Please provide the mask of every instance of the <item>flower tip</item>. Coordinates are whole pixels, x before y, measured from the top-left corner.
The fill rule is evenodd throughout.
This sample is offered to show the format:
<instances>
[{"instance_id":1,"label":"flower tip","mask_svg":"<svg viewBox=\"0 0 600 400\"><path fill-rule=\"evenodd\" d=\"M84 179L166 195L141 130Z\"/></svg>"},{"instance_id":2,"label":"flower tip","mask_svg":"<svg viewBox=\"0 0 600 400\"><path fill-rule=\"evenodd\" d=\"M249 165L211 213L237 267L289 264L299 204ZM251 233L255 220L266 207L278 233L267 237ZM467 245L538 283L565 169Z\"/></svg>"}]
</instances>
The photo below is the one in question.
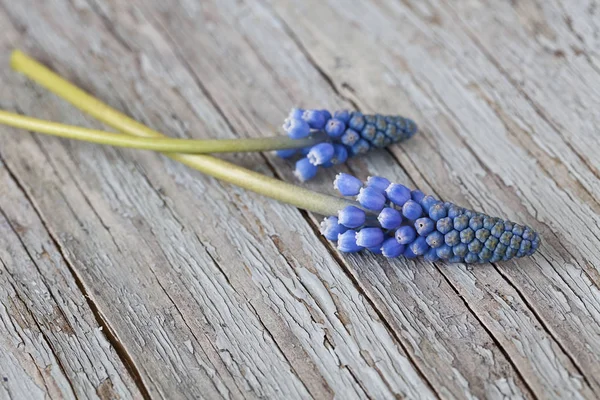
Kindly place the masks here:
<instances>
[{"instance_id":1,"label":"flower tip","mask_svg":"<svg viewBox=\"0 0 600 400\"><path fill-rule=\"evenodd\" d=\"M335 149L333 145L329 143L320 143L313 146L309 152L308 151L307 157L311 164L316 165L314 166L322 165L328 162L333 158L335 153Z\"/></svg>"},{"instance_id":2,"label":"flower tip","mask_svg":"<svg viewBox=\"0 0 600 400\"><path fill-rule=\"evenodd\" d=\"M312 179L316 174L318 170L318 167L314 165L310 162L308 158L302 158L297 161L295 166L294 175L302 182Z\"/></svg>"},{"instance_id":3,"label":"flower tip","mask_svg":"<svg viewBox=\"0 0 600 400\"><path fill-rule=\"evenodd\" d=\"M357 228L363 225L366 221L366 213L359 208L355 206L349 205L343 209L338 212L338 220L340 224L349 228ZM367 247L372 247L370 246L364 246Z\"/></svg>"},{"instance_id":4,"label":"flower tip","mask_svg":"<svg viewBox=\"0 0 600 400\"><path fill-rule=\"evenodd\" d=\"M384 234L382 229L375 227L367 227L359 230L356 234L356 245L367 248L372 248L380 246L384 240Z\"/></svg>"},{"instance_id":5,"label":"flower tip","mask_svg":"<svg viewBox=\"0 0 600 400\"><path fill-rule=\"evenodd\" d=\"M320 233L324 236L329 240L333 241L337 241L339 234L346 232L348 228L340 224L337 217L333 216L324 218L320 225Z\"/></svg>"},{"instance_id":6,"label":"flower tip","mask_svg":"<svg viewBox=\"0 0 600 400\"><path fill-rule=\"evenodd\" d=\"M376 189L372 187L367 186L360 189L356 199L361 205L367 209L375 211L381 211L384 207L387 200L383 193Z\"/></svg>"},{"instance_id":7,"label":"flower tip","mask_svg":"<svg viewBox=\"0 0 600 400\"><path fill-rule=\"evenodd\" d=\"M337 247L339 251L347 253L352 253L360 251L364 249L356 243L356 231L352 230L347 231L338 235L338 245Z\"/></svg>"},{"instance_id":8,"label":"flower tip","mask_svg":"<svg viewBox=\"0 0 600 400\"><path fill-rule=\"evenodd\" d=\"M339 191L343 196L354 196L358 195L363 185L362 181L352 175L345 173L338 173L335 178L333 185L335 190Z\"/></svg>"},{"instance_id":9,"label":"flower tip","mask_svg":"<svg viewBox=\"0 0 600 400\"><path fill-rule=\"evenodd\" d=\"M290 138L295 139L302 139L308 137L310 134L310 128L309 124L305 121L301 119L291 119L284 124L284 128Z\"/></svg>"},{"instance_id":10,"label":"flower tip","mask_svg":"<svg viewBox=\"0 0 600 400\"><path fill-rule=\"evenodd\" d=\"M367 179L366 184L368 187L372 187L382 192L384 192L388 187L391 183L388 179L380 176L369 176Z\"/></svg>"}]
</instances>

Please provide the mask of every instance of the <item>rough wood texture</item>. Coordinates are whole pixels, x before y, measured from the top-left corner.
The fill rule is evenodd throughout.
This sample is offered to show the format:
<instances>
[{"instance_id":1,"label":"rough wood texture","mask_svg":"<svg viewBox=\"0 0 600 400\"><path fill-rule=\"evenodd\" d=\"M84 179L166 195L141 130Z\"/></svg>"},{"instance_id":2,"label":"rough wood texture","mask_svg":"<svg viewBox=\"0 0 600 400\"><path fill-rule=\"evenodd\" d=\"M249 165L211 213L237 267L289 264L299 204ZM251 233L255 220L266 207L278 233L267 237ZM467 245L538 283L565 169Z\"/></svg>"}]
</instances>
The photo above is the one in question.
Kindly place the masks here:
<instances>
[{"instance_id":1,"label":"rough wood texture","mask_svg":"<svg viewBox=\"0 0 600 400\"><path fill-rule=\"evenodd\" d=\"M156 154L106 148L27 134L0 126L4 138L0 158L0 399L9 398L348 398L597 398L600 394L600 202L598 139L600 72L597 7L595 2L388 0L364 1L118 0L0 1L0 107L40 117L88 126L99 125L7 69L9 49L19 46L109 103L158 130L178 137L258 137L276 130L291 106L345 107L413 116L423 131L409 143L357 159L343 167L363 178L377 173L465 205L528 223L540 230L545 241L536 257L512 263L471 267L342 255L316 233L317 217L206 178ZM266 154L230 156L235 162L293 182L289 164ZM328 192L335 171L329 171L307 186Z\"/></svg>"}]
</instances>

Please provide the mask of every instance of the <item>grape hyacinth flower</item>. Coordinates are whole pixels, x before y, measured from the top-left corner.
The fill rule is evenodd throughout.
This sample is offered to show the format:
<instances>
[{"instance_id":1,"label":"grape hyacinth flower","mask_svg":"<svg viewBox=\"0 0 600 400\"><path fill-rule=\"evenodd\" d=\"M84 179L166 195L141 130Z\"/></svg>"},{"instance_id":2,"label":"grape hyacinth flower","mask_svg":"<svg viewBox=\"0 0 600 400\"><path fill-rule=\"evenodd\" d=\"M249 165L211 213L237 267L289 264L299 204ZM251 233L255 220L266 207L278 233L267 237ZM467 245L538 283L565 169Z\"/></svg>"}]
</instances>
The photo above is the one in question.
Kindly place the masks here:
<instances>
[{"instance_id":1,"label":"grape hyacinth flower","mask_svg":"<svg viewBox=\"0 0 600 400\"><path fill-rule=\"evenodd\" d=\"M409 258L423 257L429 261L445 260L449 262L478 263L506 261L516 257L523 257L533 254L539 246L541 237L531 228L460 207L452 203L440 201L417 190L411 190L403 185L392 183L381 177L371 177L364 183L352 175L341 173L336 176L334 187L344 196L353 196L359 204L355 206L348 206L339 212L338 217L327 217L321 227L322 232L329 240L338 241L338 249L343 252L355 252L366 250L391 258L402 256ZM353 125L358 126L360 121L355 121Z\"/></svg>"},{"instance_id":2,"label":"grape hyacinth flower","mask_svg":"<svg viewBox=\"0 0 600 400\"><path fill-rule=\"evenodd\" d=\"M298 108L293 108L283 126L288 136L293 139L304 139L317 132L324 132L325 142L310 146L301 150L278 151L276 154L283 158L289 158L298 154L305 157L312 165L328 168L345 162L347 158L366 153L375 148L381 148L410 138L417 133L417 126L413 121L399 116L365 115L359 112L343 110L335 112L333 116L326 110L305 110ZM296 176L302 181L310 179L317 173L305 173L308 168L301 162L302 171L296 170Z\"/></svg>"},{"instance_id":3,"label":"grape hyacinth flower","mask_svg":"<svg viewBox=\"0 0 600 400\"><path fill-rule=\"evenodd\" d=\"M311 212L328 216L321 226L322 234L329 240L337 240L338 249L343 252L356 252L366 250L389 257L415 258L421 256L430 261L446 260L450 262L479 263L504 261L533 254L540 245L540 236L528 227L463 208L451 203L440 201L419 191L374 176L365 183L348 174L337 175L335 186L343 195L356 197L356 201L319 193L252 171L218 158L201 154L192 155L173 153L175 146L159 143L161 139L171 141L160 133L137 122L83 91L20 52L15 52L11 59L12 66L46 87L78 108L126 135L129 141L123 141L120 135L24 117L0 110L0 123L21 128L90 142L161 151L168 156L210 176ZM301 119L312 129L323 129L333 117L346 124L346 131L340 135L339 128L331 127L332 136L338 136L343 146L358 146L369 141L374 145L387 141L379 135L386 121L385 131L395 131L387 119L343 111L333 114L323 111L295 109L290 118ZM297 172L302 180L315 175L317 167L306 156L297 162ZM402 119L407 132L417 132L411 121ZM317 143L324 143L320 140L297 148L309 146L303 154L307 155ZM237 140L225 147L229 152ZM314 160L324 156L318 150ZM295 128L297 135L302 136L301 128ZM242 147L247 151L247 140ZM131 140L136 137L147 140ZM376 126L375 132L369 124ZM293 125L290 119L288 129Z\"/></svg>"}]
</instances>

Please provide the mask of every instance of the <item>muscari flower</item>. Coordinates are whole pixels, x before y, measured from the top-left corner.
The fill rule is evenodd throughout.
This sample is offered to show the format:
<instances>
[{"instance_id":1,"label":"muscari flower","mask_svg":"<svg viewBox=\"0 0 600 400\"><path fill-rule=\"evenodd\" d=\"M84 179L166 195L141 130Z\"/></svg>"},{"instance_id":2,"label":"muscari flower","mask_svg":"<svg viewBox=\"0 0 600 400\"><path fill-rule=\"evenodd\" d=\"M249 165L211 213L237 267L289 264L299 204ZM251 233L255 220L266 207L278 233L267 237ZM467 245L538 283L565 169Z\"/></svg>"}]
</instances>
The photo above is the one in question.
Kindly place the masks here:
<instances>
[{"instance_id":1,"label":"muscari flower","mask_svg":"<svg viewBox=\"0 0 600 400\"><path fill-rule=\"evenodd\" d=\"M451 262L474 263L497 262L533 254L540 245L540 237L532 228L463 208L449 202L442 202L417 190L411 190L403 185L392 183L381 177L371 177L364 183L352 175L341 173L336 176L334 186L342 195L355 197L360 206L349 206L340 211L338 217L327 217L321 226L321 231L329 240L338 241L338 249L343 252L355 252L366 250L391 258L402 256L413 258L421 256L430 261L445 260Z\"/></svg>"},{"instance_id":2,"label":"muscari flower","mask_svg":"<svg viewBox=\"0 0 600 400\"><path fill-rule=\"evenodd\" d=\"M298 108L293 108L282 126L290 138L299 139L305 138L316 132L324 132L328 135L326 141L300 150L280 150L275 153L284 158L289 158L298 154L307 159L312 165L328 168L345 162L347 158L366 153L374 148L381 148L410 138L417 133L417 126L413 121L399 116L369 115L364 115L360 112L343 110L336 112L332 115L328 110L306 110ZM296 176L303 181L310 179L316 174L316 169L312 169L306 166L306 161L296 165Z\"/></svg>"}]
</instances>

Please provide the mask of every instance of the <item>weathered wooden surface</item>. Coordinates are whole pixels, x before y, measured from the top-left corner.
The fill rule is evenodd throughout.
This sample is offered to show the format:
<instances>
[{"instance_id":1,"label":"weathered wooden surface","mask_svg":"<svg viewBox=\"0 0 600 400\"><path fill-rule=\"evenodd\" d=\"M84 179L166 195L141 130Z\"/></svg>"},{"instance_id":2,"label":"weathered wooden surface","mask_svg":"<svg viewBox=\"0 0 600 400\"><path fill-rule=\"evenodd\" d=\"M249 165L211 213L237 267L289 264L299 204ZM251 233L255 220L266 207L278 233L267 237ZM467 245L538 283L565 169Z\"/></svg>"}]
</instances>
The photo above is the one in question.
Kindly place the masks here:
<instances>
[{"instance_id":1,"label":"weathered wooden surface","mask_svg":"<svg viewBox=\"0 0 600 400\"><path fill-rule=\"evenodd\" d=\"M104 100L154 128L174 136L201 137L262 136L277 129L289 108L295 105L401 113L415 118L423 131L408 144L352 161L346 168L363 178L377 173L465 205L528 223L543 233L543 245L535 257L507 264L470 267L384 259L367 255L343 256L315 233L318 218L205 177L156 154L106 148L21 133L3 127L0 154L0 399L9 398L397 398L597 398L600 394L600 254L599 201L600 44L597 2L388 0L371 1L246 1L2 0L0 10L0 107L35 116L88 126L100 126L7 68L10 49L21 47ZM229 157L246 166L293 182L288 164L267 154ZM333 170L307 186L329 192Z\"/></svg>"}]
</instances>

